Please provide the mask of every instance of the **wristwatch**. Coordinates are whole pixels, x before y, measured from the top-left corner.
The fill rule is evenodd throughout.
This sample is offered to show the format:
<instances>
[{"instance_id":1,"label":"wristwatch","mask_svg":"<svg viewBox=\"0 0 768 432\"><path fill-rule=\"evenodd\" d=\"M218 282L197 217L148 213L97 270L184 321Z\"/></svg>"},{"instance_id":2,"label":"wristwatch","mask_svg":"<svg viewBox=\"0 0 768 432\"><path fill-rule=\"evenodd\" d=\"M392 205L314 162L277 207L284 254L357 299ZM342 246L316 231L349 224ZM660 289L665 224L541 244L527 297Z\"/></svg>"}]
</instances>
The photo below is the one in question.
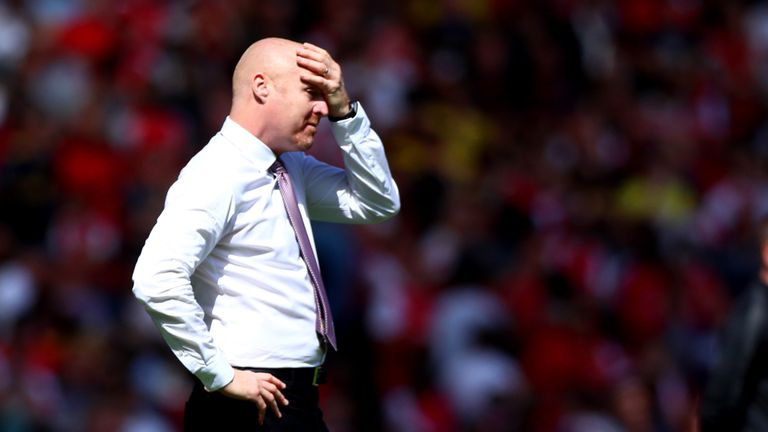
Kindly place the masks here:
<instances>
[{"instance_id":1,"label":"wristwatch","mask_svg":"<svg viewBox=\"0 0 768 432\"><path fill-rule=\"evenodd\" d=\"M328 116L328 119L333 122L337 122L342 120L349 119L355 117L357 110L357 106L358 102L356 101L351 101L349 105L349 110L347 114L345 115L340 117Z\"/></svg>"}]
</instances>

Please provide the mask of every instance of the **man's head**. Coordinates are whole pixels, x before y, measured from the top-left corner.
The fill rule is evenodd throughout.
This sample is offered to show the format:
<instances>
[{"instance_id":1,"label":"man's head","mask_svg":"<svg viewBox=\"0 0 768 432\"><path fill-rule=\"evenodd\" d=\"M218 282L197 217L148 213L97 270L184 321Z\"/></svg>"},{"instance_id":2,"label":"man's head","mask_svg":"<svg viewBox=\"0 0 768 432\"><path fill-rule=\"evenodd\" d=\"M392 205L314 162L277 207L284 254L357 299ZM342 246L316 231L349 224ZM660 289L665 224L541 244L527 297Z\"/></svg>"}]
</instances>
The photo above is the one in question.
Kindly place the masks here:
<instances>
[{"instance_id":1,"label":"man's head","mask_svg":"<svg viewBox=\"0 0 768 432\"><path fill-rule=\"evenodd\" d=\"M289 40L276 38L267 38L255 42L244 52L233 73L233 99L230 117L261 140L277 154L288 151L303 151L311 148L317 125L322 117L328 114L328 107L319 90L302 82L301 76L313 73L297 65L297 52L303 45Z\"/></svg>"}]
</instances>

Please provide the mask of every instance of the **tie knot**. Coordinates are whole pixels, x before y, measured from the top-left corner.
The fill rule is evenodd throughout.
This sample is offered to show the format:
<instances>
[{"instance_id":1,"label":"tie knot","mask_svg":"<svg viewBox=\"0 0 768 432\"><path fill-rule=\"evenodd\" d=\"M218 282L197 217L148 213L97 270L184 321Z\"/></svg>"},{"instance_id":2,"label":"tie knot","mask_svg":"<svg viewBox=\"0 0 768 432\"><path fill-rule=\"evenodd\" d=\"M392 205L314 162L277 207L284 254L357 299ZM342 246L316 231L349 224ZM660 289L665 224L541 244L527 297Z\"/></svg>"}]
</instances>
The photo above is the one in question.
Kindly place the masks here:
<instances>
[{"instance_id":1,"label":"tie knot","mask_svg":"<svg viewBox=\"0 0 768 432\"><path fill-rule=\"evenodd\" d=\"M278 157L270 167L269 170L274 173L276 174L280 174L281 175L286 173L285 167L282 163Z\"/></svg>"}]
</instances>

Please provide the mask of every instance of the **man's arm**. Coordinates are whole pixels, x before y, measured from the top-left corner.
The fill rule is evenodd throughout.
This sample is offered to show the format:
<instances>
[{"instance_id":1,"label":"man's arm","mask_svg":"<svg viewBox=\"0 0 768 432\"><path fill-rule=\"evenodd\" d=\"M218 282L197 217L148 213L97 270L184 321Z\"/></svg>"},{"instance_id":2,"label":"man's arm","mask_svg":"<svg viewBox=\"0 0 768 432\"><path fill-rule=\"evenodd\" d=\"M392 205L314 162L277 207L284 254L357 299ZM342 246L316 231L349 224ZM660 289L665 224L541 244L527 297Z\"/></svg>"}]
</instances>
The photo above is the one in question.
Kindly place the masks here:
<instances>
[{"instance_id":1,"label":"man's arm","mask_svg":"<svg viewBox=\"0 0 768 432\"><path fill-rule=\"evenodd\" d=\"M305 186L308 210L311 219L338 222L365 223L376 223L384 221L396 215L400 208L399 191L390 171L382 142L371 126L365 111L359 103L355 117L332 124L332 131L342 153L344 161L344 169L322 163L311 157L304 157L301 161L302 180Z\"/></svg>"},{"instance_id":2,"label":"man's arm","mask_svg":"<svg viewBox=\"0 0 768 432\"><path fill-rule=\"evenodd\" d=\"M271 374L237 370L233 368L215 345L204 320L204 312L196 300L191 284L191 276L197 266L211 251L224 233L227 222L234 212L234 199L230 188L223 182L211 181L210 176L195 178L184 177L174 184L169 192L165 207L150 235L137 262L133 276L134 284L133 291L138 300L143 303L170 348L187 369L195 375L209 391L218 391L229 397L253 401L257 405L259 421L262 425L268 407L280 418L279 405L287 405L288 401L282 393L286 385Z\"/></svg>"},{"instance_id":3,"label":"man's arm","mask_svg":"<svg viewBox=\"0 0 768 432\"><path fill-rule=\"evenodd\" d=\"M297 64L308 72L301 77L303 82L320 90L328 106L329 117L344 120L332 121L332 132L342 152L345 164L344 170L317 161L310 157L303 158L298 169L303 178L309 215L311 219L339 222L373 223L383 221L398 213L400 206L399 192L391 174L381 140L372 128L364 109L357 103L357 113L350 113L350 99L344 84L341 67L325 50L307 42L297 52Z\"/></svg>"},{"instance_id":4,"label":"man's arm","mask_svg":"<svg viewBox=\"0 0 768 432\"><path fill-rule=\"evenodd\" d=\"M224 356L215 346L204 320L204 312L196 300L190 280L199 263L208 255L220 238L232 206L232 193L225 190L216 181L205 184L192 176L182 176L169 190L165 207L150 234L138 259L133 275L133 293L144 306L160 331L163 338L176 356L190 372L196 375L209 390L218 390L231 381L234 373Z\"/></svg>"}]
</instances>

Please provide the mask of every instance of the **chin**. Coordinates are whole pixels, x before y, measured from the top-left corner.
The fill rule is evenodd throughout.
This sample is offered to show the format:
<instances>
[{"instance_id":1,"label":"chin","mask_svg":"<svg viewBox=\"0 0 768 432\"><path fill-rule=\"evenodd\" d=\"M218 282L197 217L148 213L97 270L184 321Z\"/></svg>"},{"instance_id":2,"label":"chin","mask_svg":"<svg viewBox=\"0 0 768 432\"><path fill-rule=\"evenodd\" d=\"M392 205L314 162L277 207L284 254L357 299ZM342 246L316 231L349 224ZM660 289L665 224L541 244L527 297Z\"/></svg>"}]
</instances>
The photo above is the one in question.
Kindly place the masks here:
<instances>
[{"instance_id":1,"label":"chin","mask_svg":"<svg viewBox=\"0 0 768 432\"><path fill-rule=\"evenodd\" d=\"M296 143L296 147L301 151L305 151L310 149L313 145L314 139L314 137L308 137L310 138L305 138L300 140Z\"/></svg>"},{"instance_id":2,"label":"chin","mask_svg":"<svg viewBox=\"0 0 768 432\"><path fill-rule=\"evenodd\" d=\"M312 148L313 142L311 141L307 142L298 143L295 147L297 152L298 151L307 151Z\"/></svg>"}]
</instances>

